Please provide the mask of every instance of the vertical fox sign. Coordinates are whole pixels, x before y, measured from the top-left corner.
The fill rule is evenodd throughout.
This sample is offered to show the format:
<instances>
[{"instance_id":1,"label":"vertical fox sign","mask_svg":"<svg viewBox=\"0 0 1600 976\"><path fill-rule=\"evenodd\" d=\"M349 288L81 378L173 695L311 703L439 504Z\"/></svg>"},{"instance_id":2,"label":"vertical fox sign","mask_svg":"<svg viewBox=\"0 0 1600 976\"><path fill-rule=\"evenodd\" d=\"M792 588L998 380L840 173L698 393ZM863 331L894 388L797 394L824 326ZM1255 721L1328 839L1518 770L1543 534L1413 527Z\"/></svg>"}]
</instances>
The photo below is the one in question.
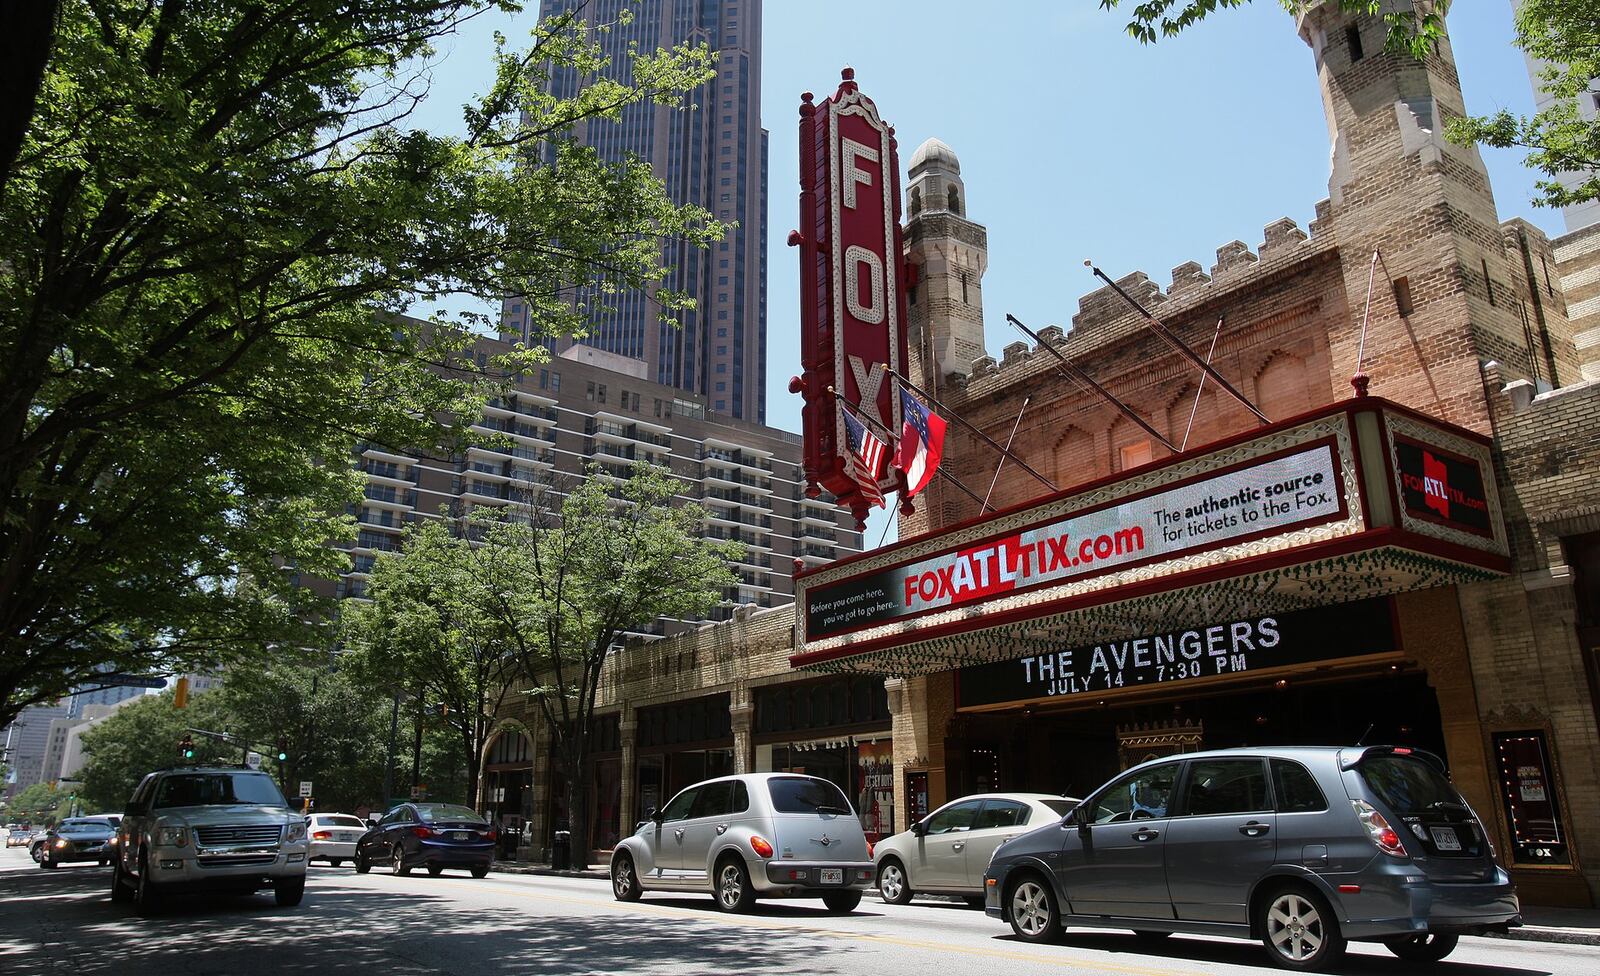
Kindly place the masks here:
<instances>
[{"instance_id":1,"label":"vertical fox sign","mask_svg":"<svg viewBox=\"0 0 1600 976\"><path fill-rule=\"evenodd\" d=\"M859 91L851 68L844 68L837 93L818 104L805 92L800 109L800 228L789 236L801 255L802 375L791 379L790 391L803 394L804 460L808 498L828 490L863 523L872 501L853 478L842 416L848 409L884 441L897 436L901 427L899 402L892 373L904 373L907 361L906 314L901 254L899 167L894 130L881 119L874 103ZM898 474L886 464L876 473L881 494L898 489Z\"/></svg>"}]
</instances>

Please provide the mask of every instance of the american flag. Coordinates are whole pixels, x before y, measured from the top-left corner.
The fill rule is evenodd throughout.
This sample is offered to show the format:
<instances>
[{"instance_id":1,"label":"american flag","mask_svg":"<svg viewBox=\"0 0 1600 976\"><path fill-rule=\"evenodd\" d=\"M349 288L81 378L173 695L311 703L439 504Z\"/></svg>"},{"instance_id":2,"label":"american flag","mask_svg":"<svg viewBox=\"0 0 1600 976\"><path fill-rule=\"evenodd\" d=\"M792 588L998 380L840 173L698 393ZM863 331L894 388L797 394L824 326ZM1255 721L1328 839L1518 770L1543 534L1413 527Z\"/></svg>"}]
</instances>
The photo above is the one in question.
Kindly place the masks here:
<instances>
[{"instance_id":1,"label":"american flag","mask_svg":"<svg viewBox=\"0 0 1600 976\"><path fill-rule=\"evenodd\" d=\"M877 484L878 471L887 452L885 443L869 431L865 425L846 408L843 412L846 440L851 458L851 475L867 499L879 507L885 507L884 498Z\"/></svg>"}]
</instances>

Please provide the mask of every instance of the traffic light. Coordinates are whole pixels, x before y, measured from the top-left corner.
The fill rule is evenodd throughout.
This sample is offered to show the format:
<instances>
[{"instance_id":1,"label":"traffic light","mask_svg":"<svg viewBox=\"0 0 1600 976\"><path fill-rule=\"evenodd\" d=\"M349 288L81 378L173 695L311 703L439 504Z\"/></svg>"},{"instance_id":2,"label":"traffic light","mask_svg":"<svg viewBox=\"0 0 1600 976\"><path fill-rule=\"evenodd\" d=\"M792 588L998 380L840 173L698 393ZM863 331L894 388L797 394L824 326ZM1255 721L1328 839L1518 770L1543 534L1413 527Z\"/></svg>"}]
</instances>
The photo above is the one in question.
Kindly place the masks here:
<instances>
[{"instance_id":1,"label":"traffic light","mask_svg":"<svg viewBox=\"0 0 1600 976\"><path fill-rule=\"evenodd\" d=\"M182 709L186 707L189 693L189 680L187 676L182 676L177 679L174 692L173 707L176 709Z\"/></svg>"},{"instance_id":2,"label":"traffic light","mask_svg":"<svg viewBox=\"0 0 1600 976\"><path fill-rule=\"evenodd\" d=\"M186 733L179 741L179 751L180 759L187 761L194 759L195 755L195 751L192 736Z\"/></svg>"},{"instance_id":3,"label":"traffic light","mask_svg":"<svg viewBox=\"0 0 1600 976\"><path fill-rule=\"evenodd\" d=\"M276 742L276 757L279 762L286 761L288 757L287 748L287 741L285 737L279 737Z\"/></svg>"}]
</instances>

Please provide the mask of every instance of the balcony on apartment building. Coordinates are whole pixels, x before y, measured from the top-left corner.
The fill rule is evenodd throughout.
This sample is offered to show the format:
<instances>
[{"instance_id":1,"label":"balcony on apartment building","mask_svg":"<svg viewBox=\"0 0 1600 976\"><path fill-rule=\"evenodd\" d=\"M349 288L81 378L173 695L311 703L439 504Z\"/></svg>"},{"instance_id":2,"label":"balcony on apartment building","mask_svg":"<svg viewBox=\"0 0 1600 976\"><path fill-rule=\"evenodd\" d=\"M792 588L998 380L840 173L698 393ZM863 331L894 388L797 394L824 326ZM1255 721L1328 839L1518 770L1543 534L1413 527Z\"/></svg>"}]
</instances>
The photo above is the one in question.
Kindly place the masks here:
<instances>
[{"instance_id":1,"label":"balcony on apartment building","mask_svg":"<svg viewBox=\"0 0 1600 976\"><path fill-rule=\"evenodd\" d=\"M739 490L708 486L701 492L701 496L704 500L722 502L748 508L755 508L763 511L770 508L770 498L763 496Z\"/></svg>"},{"instance_id":2,"label":"balcony on apartment building","mask_svg":"<svg viewBox=\"0 0 1600 976\"><path fill-rule=\"evenodd\" d=\"M672 443L671 428L625 417L600 410L586 426L586 433L594 439L632 446L649 455L659 457L670 453Z\"/></svg>"},{"instance_id":3,"label":"balcony on apartment building","mask_svg":"<svg viewBox=\"0 0 1600 976\"><path fill-rule=\"evenodd\" d=\"M493 397L485 403L485 416L506 419L525 417L541 424L554 424L558 419L556 401L519 391L511 398Z\"/></svg>"},{"instance_id":4,"label":"balcony on apartment building","mask_svg":"<svg viewBox=\"0 0 1600 976\"><path fill-rule=\"evenodd\" d=\"M391 485L377 484L368 484L364 491L364 497L370 505L391 506L404 509L412 509L416 503L416 492L412 490L402 490Z\"/></svg>"},{"instance_id":5,"label":"balcony on apartment building","mask_svg":"<svg viewBox=\"0 0 1600 976\"><path fill-rule=\"evenodd\" d=\"M775 471L773 453L738 445L731 442L708 437L703 442L699 458L705 465L732 466L769 475Z\"/></svg>"}]
</instances>

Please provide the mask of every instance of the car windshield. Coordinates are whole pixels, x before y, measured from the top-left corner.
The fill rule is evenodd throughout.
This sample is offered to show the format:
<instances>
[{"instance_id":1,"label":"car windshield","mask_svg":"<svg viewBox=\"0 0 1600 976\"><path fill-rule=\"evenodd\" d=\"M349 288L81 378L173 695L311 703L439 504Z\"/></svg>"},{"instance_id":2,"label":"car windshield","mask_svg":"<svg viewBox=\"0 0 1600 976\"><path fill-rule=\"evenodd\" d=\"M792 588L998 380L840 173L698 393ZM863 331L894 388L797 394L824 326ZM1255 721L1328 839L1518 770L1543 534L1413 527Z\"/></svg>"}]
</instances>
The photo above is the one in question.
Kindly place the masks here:
<instances>
[{"instance_id":1,"label":"car windshield","mask_svg":"<svg viewBox=\"0 0 1600 976\"><path fill-rule=\"evenodd\" d=\"M852 815L852 809L841 791L833 783L823 780L805 777L777 777L768 780L768 787L775 811L785 813L820 813L842 815Z\"/></svg>"},{"instance_id":2,"label":"car windshield","mask_svg":"<svg viewBox=\"0 0 1600 976\"><path fill-rule=\"evenodd\" d=\"M287 803L269 776L255 773L192 773L167 776L160 782L152 805L157 808L209 805L256 805L286 807Z\"/></svg>"},{"instance_id":3,"label":"car windshield","mask_svg":"<svg viewBox=\"0 0 1600 976\"><path fill-rule=\"evenodd\" d=\"M473 823L481 824L487 822L474 811L463 806L447 804L419 804L416 808L421 819L427 823L467 821Z\"/></svg>"},{"instance_id":4,"label":"car windshield","mask_svg":"<svg viewBox=\"0 0 1600 976\"><path fill-rule=\"evenodd\" d=\"M61 823L55 830L60 834L92 834L96 833L105 834L111 833L111 828L104 821L79 821L69 820Z\"/></svg>"},{"instance_id":5,"label":"car windshield","mask_svg":"<svg viewBox=\"0 0 1600 976\"><path fill-rule=\"evenodd\" d=\"M355 827L365 829L368 825L356 817L350 816L323 816L315 818L315 822L320 826L341 827Z\"/></svg>"},{"instance_id":6,"label":"car windshield","mask_svg":"<svg viewBox=\"0 0 1600 976\"><path fill-rule=\"evenodd\" d=\"M1375 795L1397 815L1404 816L1447 808L1462 809L1465 805L1445 776L1432 766L1418 759L1395 755L1378 755L1362 761L1358 768L1362 779Z\"/></svg>"},{"instance_id":7,"label":"car windshield","mask_svg":"<svg viewBox=\"0 0 1600 976\"><path fill-rule=\"evenodd\" d=\"M1047 807L1059 816L1064 817L1077 805L1077 801L1070 801L1063 798L1061 799L1046 799L1041 802Z\"/></svg>"}]
</instances>

